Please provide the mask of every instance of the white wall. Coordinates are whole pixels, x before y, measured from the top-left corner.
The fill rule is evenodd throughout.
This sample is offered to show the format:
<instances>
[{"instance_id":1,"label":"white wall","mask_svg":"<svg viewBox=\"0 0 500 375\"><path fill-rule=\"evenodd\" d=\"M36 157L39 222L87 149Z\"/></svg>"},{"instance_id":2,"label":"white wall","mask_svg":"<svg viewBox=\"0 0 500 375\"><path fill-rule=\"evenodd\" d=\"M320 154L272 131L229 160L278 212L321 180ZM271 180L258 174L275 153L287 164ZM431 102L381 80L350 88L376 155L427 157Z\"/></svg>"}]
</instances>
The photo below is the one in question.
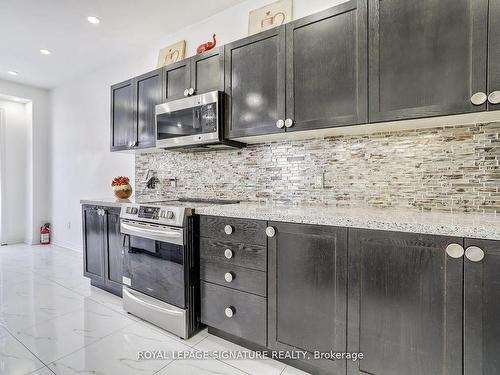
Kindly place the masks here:
<instances>
[{"instance_id":1,"label":"white wall","mask_svg":"<svg viewBox=\"0 0 500 375\"><path fill-rule=\"evenodd\" d=\"M49 122L50 118L49 114L50 108L48 91L46 90L2 80L0 80L0 94L22 98L30 101L25 107L28 114L28 118L31 123L27 130L27 141L28 145L27 158L27 173L25 183L27 189L26 206L25 214L26 218L24 241L28 243L39 243L39 237L38 232L40 226L50 218L50 172L49 167L50 153Z\"/></svg>"},{"instance_id":2,"label":"white wall","mask_svg":"<svg viewBox=\"0 0 500 375\"><path fill-rule=\"evenodd\" d=\"M247 36L249 11L272 2L268 0L249 0L226 10L203 21L180 30L174 34L161 36L151 42L149 54L138 56L132 50L129 56L122 56L119 61L66 83L52 90L52 153L51 157L52 179L52 207L53 239L56 244L75 249L81 249L82 245L80 199L111 197L110 183L113 177L119 175L127 175L134 181L134 154L109 153L109 137L110 85L151 70L155 68L158 50L163 47L183 39L187 41L187 56L193 55L198 45L209 40L214 32L217 34L218 46ZM299 18L342 2L344 0L295 0L295 18Z\"/></svg>"},{"instance_id":3,"label":"white wall","mask_svg":"<svg viewBox=\"0 0 500 375\"><path fill-rule=\"evenodd\" d=\"M31 121L27 108L27 104L17 103L12 101L0 100L0 106L4 111L4 121L2 135L0 142L0 146L2 149L2 190L1 205L2 215L1 239L3 243L11 244L25 241L26 228L28 224L26 219L28 191L28 159L30 142L28 138Z\"/></svg>"}]
</instances>

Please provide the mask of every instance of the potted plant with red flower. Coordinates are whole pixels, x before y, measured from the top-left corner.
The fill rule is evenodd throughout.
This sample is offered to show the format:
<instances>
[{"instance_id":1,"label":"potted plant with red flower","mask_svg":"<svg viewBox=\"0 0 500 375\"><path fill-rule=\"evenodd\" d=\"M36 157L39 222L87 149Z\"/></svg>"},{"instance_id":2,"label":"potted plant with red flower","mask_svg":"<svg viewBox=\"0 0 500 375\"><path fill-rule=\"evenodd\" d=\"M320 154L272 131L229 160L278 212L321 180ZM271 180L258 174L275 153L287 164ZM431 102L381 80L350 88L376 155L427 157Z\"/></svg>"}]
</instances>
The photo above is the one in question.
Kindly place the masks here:
<instances>
[{"instance_id":1,"label":"potted plant with red flower","mask_svg":"<svg viewBox=\"0 0 500 375\"><path fill-rule=\"evenodd\" d=\"M128 199L132 194L132 187L130 184L130 180L128 177L124 176L121 176L114 178L111 185L115 196L119 199Z\"/></svg>"}]
</instances>

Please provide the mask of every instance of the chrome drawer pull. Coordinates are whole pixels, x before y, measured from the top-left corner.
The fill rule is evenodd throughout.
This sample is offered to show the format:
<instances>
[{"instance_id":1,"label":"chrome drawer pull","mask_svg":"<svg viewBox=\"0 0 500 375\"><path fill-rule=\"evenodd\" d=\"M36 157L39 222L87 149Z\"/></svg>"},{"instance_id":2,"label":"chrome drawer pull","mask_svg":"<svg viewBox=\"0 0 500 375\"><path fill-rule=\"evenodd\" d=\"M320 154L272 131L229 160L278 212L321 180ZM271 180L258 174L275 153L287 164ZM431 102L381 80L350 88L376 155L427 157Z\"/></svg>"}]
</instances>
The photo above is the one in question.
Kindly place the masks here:
<instances>
[{"instance_id":1,"label":"chrome drawer pull","mask_svg":"<svg viewBox=\"0 0 500 375\"><path fill-rule=\"evenodd\" d=\"M461 258L464 254L464 248L460 245L456 243L451 243L453 244L449 244L446 248L446 252L448 255L449 256L453 258Z\"/></svg>"},{"instance_id":2,"label":"chrome drawer pull","mask_svg":"<svg viewBox=\"0 0 500 375\"><path fill-rule=\"evenodd\" d=\"M276 232L275 228L270 226L266 228L266 235L271 238L275 236Z\"/></svg>"},{"instance_id":3,"label":"chrome drawer pull","mask_svg":"<svg viewBox=\"0 0 500 375\"><path fill-rule=\"evenodd\" d=\"M233 257L233 253L230 249L226 249L224 252L224 254L225 258L230 259Z\"/></svg>"},{"instance_id":4,"label":"chrome drawer pull","mask_svg":"<svg viewBox=\"0 0 500 375\"><path fill-rule=\"evenodd\" d=\"M234 307L230 306L225 309L225 313L226 317L231 318L235 314L235 310Z\"/></svg>"},{"instance_id":5,"label":"chrome drawer pull","mask_svg":"<svg viewBox=\"0 0 500 375\"><path fill-rule=\"evenodd\" d=\"M224 277L226 282L230 283L231 282L234 280L234 277L232 272L228 272L226 273L225 273Z\"/></svg>"},{"instance_id":6,"label":"chrome drawer pull","mask_svg":"<svg viewBox=\"0 0 500 375\"><path fill-rule=\"evenodd\" d=\"M483 259L485 255L484 251L480 248L476 246L469 246L465 251L465 255L467 259L473 262L479 262Z\"/></svg>"},{"instance_id":7,"label":"chrome drawer pull","mask_svg":"<svg viewBox=\"0 0 500 375\"><path fill-rule=\"evenodd\" d=\"M226 225L224 228L225 233L229 235L233 233L233 227L230 225Z\"/></svg>"}]
</instances>

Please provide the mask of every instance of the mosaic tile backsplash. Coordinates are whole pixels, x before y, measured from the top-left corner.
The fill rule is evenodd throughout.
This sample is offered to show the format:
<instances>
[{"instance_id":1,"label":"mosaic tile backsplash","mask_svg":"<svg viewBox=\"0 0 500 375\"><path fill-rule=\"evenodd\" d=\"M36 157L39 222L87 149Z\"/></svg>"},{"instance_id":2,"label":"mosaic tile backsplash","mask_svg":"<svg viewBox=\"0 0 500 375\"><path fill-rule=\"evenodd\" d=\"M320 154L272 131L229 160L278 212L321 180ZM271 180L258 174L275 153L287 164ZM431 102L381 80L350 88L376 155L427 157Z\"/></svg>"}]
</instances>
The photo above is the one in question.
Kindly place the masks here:
<instances>
[{"instance_id":1,"label":"mosaic tile backsplash","mask_svg":"<svg viewBox=\"0 0 500 375\"><path fill-rule=\"evenodd\" d=\"M172 151L136 155L136 196L142 200L155 200L180 197L199 198L237 199L245 201L284 203L315 203L351 206L367 205L385 207L413 207L420 210L454 211L500 213L500 121L484 124L389 132L365 135L339 136L297 141L282 141L252 145L240 150L188 153ZM142 181L148 168L155 172L160 181L155 190L147 189ZM324 175L324 188L318 188L315 184L316 177ZM170 187L170 178L177 178L176 187Z\"/></svg>"}]
</instances>

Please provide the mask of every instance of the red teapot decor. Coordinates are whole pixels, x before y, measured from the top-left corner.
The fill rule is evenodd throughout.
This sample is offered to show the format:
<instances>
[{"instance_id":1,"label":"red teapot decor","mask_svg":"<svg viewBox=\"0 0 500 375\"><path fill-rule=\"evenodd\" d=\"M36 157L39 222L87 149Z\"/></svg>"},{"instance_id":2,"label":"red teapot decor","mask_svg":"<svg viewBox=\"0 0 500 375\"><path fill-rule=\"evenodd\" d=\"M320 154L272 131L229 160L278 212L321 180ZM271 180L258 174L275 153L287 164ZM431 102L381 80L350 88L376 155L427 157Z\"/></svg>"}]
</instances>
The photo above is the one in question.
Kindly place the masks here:
<instances>
[{"instance_id":1,"label":"red teapot decor","mask_svg":"<svg viewBox=\"0 0 500 375\"><path fill-rule=\"evenodd\" d=\"M215 47L216 45L216 34L213 34L212 39L213 37L213 41L210 41L202 44L197 47L197 54L199 54L209 50Z\"/></svg>"}]
</instances>

